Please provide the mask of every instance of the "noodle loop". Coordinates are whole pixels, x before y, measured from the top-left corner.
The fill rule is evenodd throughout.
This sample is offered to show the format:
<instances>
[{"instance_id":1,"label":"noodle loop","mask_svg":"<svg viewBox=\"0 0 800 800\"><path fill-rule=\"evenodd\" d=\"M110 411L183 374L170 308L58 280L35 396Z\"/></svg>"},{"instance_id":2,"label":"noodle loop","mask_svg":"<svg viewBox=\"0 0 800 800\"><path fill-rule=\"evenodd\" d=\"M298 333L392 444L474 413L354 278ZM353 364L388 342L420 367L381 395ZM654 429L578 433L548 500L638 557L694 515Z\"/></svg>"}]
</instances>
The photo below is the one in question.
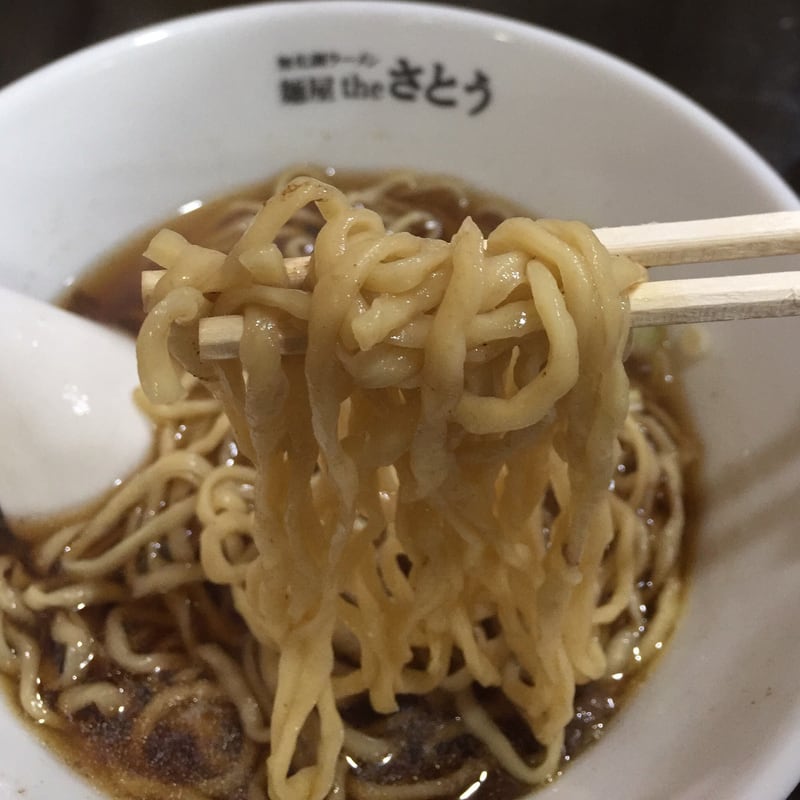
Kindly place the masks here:
<instances>
[{"instance_id":1,"label":"noodle loop","mask_svg":"<svg viewBox=\"0 0 800 800\"><path fill-rule=\"evenodd\" d=\"M541 783L557 773L583 688L638 669L657 652L672 626L681 590L679 555L684 518L681 455L674 423L643 394L634 408L622 357L630 331L626 291L644 276L640 266L608 254L585 224L509 218L487 234L466 217L449 242L416 235L421 228L436 229L428 214L398 202L389 221L360 205L411 191L412 178L400 175L347 194L312 177L284 180L243 231L241 208L225 247L199 247L175 232L155 236L146 255L165 269L139 336L140 404L156 425L154 461L107 498L96 513L29 542L29 561L0 554L0 669L19 676L19 700L29 715L49 725L122 726L144 797L158 796L159 743L195 754L193 796L318 800L337 795L374 800L453 797L491 773L516 786ZM238 359L205 363L197 353L201 318L240 313L245 325ZM431 759L412 781L396 778L392 761L414 763L414 728L393 728L409 718L433 741ZM281 258L313 251L311 270L302 285L290 282ZM307 340L305 356L280 354L281 329ZM55 650L59 670L42 670L41 640ZM188 767L176 768L169 781L189 786Z\"/></svg>"}]
</instances>

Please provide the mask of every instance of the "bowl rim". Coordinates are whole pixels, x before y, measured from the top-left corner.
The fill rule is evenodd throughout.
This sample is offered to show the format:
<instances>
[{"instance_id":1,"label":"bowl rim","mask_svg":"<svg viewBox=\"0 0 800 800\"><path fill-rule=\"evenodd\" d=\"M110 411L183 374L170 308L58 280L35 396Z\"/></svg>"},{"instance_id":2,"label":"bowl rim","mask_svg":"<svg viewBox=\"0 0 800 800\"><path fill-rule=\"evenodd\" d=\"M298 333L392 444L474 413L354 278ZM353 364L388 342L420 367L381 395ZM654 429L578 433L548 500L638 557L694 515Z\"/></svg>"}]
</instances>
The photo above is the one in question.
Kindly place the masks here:
<instances>
[{"instance_id":1,"label":"bowl rim","mask_svg":"<svg viewBox=\"0 0 800 800\"><path fill-rule=\"evenodd\" d=\"M488 11L469 9L421 0L278 0L214 9L180 16L122 33L75 51L19 77L0 89L0 108L21 98L27 103L30 93L43 90L50 80L63 80L89 66L98 59L130 49L156 43L166 38L189 35L226 25L237 25L248 18L276 15L301 16L309 13L342 16L361 13L368 8L370 14L390 18L399 14L437 21L456 18L464 24L485 30L488 24L504 29L501 34L513 35L560 47L621 77L624 82L632 82L658 96L666 103L674 107L719 140L719 144L767 185L776 202L791 208L800 206L800 199L777 171L746 140L697 102L663 80L632 63L599 47L558 31Z\"/></svg>"}]
</instances>

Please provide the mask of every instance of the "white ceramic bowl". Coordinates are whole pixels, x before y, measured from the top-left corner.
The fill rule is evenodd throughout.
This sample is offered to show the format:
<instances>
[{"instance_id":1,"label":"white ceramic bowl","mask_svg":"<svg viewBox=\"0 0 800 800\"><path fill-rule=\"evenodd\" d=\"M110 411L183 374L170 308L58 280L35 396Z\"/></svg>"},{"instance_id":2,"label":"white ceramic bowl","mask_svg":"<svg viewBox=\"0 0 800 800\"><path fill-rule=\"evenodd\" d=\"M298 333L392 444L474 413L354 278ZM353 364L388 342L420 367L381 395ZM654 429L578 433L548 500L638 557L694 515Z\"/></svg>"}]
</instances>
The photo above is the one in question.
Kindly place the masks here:
<instances>
[{"instance_id":1,"label":"white ceramic bowl","mask_svg":"<svg viewBox=\"0 0 800 800\"><path fill-rule=\"evenodd\" d=\"M336 2L256 6L191 18L119 38L52 65L0 93L0 282L41 297L52 297L109 247L189 201L215 195L274 172L288 163L305 160L345 167L405 166L452 173L549 215L575 217L603 225L765 211L797 206L796 198L751 150L702 110L647 76L595 50L556 35L498 18L424 5ZM679 630L652 675L602 739L540 796L650 800L712 798L784 799L800 776L800 535L800 388L794 351L800 320L717 324L709 329L711 353L688 374L692 406L707 448L708 512L702 528L688 607ZM0 713L0 798L88 798L95 794L55 760L9 710ZM389 73L403 59L422 70L417 100L394 98ZM456 105L439 107L423 97L438 62L456 85L432 90L433 101L454 100ZM343 81L356 74L371 97L344 97ZM488 79L492 100L480 113L468 113L484 99L477 69ZM301 68L302 59L327 61L321 68ZM334 99L324 101L331 77Z\"/></svg>"}]
</instances>

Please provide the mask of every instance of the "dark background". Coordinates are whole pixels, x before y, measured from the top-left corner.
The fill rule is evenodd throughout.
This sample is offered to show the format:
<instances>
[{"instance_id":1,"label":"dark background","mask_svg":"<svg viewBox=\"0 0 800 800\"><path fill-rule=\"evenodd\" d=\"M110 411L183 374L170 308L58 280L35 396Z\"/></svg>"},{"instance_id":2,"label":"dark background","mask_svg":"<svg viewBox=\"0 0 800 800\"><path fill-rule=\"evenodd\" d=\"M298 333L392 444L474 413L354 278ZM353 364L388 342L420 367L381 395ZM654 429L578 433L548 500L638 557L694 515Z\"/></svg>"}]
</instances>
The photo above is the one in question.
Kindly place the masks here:
<instances>
[{"instance_id":1,"label":"dark background","mask_svg":"<svg viewBox=\"0 0 800 800\"><path fill-rule=\"evenodd\" d=\"M449 4L482 9L533 22L596 45L639 66L676 87L718 116L761 153L796 191L800 192L800 0L464 0ZM194 12L235 4L212 0L0 0L0 85L79 48L133 28ZM800 800L800 786L792 794L790 800Z\"/></svg>"}]
</instances>

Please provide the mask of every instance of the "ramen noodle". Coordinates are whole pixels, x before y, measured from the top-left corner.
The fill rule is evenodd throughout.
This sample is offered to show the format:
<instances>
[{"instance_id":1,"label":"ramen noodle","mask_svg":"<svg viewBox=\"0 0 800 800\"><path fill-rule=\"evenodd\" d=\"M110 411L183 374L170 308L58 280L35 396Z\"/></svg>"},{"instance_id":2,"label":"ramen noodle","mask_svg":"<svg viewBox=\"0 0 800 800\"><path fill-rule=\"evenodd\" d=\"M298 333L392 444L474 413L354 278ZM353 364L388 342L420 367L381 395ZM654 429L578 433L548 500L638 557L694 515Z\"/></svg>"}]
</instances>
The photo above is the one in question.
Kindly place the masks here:
<instances>
[{"instance_id":1,"label":"ramen noodle","mask_svg":"<svg viewBox=\"0 0 800 800\"><path fill-rule=\"evenodd\" d=\"M201 246L166 228L152 238L145 255L164 269L138 337L142 406L157 430L154 458L91 513L53 531L21 533L27 554L2 556L0 666L19 677L19 701L30 716L54 727L113 728L118 757L139 771L131 793L154 796L165 782L192 796L322 800L328 796L404 798L457 797L472 786L509 796L553 778L575 749L576 713L593 717L596 734L613 705L578 710L586 691L640 671L662 647L680 606L685 451L674 423L643 384L632 386L622 362L629 335L626 289L644 277L639 265L607 253L588 227L578 223L510 217L484 231L469 217L446 240L423 210L405 207L393 215L372 210L417 179L393 174L346 193L316 178L286 178L263 207L238 209L250 221L225 247ZM238 358L215 361L199 357L199 320L230 315L244 320ZM289 276L283 257L313 252L307 276ZM286 353L289 340L301 343L303 352Z\"/></svg>"}]
</instances>

